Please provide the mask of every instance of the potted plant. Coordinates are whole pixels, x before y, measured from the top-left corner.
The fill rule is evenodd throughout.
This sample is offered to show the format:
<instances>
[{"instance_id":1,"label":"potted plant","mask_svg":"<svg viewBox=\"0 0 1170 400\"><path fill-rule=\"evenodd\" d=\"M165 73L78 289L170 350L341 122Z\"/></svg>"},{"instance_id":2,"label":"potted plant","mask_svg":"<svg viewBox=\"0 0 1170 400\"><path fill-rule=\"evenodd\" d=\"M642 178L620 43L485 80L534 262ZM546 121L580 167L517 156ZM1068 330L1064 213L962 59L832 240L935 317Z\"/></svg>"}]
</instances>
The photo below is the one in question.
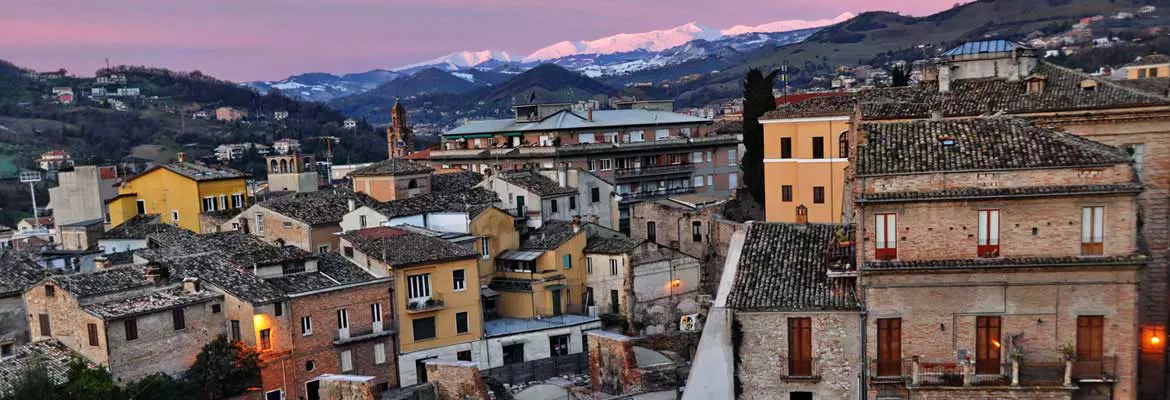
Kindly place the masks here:
<instances>
[{"instance_id":1,"label":"potted plant","mask_svg":"<svg viewBox=\"0 0 1170 400\"><path fill-rule=\"evenodd\" d=\"M843 228L838 228L835 233L837 241L839 247L848 247L852 244L850 239Z\"/></svg>"},{"instance_id":2,"label":"potted plant","mask_svg":"<svg viewBox=\"0 0 1170 400\"><path fill-rule=\"evenodd\" d=\"M1076 360L1076 351L1075 347L1071 344L1060 345L1059 350L1062 355L1062 359L1067 362L1074 361Z\"/></svg>"}]
</instances>

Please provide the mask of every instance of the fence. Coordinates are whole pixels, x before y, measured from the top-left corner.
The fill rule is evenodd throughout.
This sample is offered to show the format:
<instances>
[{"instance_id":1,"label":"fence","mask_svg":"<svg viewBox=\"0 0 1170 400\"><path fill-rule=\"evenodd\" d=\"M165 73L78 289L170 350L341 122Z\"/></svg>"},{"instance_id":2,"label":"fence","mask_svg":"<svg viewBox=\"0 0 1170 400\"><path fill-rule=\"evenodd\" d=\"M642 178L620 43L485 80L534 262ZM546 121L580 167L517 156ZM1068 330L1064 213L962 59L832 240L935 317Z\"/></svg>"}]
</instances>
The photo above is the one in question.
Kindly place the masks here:
<instances>
[{"instance_id":1,"label":"fence","mask_svg":"<svg viewBox=\"0 0 1170 400\"><path fill-rule=\"evenodd\" d=\"M481 376L493 378L501 382L514 385L543 380L558 376L587 373L589 369L588 354L584 352L563 356L559 356L513 364L509 364L481 371Z\"/></svg>"}]
</instances>

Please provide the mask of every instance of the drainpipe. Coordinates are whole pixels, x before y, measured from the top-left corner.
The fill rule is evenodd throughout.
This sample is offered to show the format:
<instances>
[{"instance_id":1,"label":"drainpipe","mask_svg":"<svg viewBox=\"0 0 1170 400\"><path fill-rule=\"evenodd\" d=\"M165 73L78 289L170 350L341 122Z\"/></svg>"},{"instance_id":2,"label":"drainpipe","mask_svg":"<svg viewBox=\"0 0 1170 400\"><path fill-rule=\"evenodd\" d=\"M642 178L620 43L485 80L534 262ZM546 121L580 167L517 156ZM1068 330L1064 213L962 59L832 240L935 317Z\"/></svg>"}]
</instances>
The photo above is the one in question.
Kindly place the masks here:
<instances>
[{"instance_id":1,"label":"drainpipe","mask_svg":"<svg viewBox=\"0 0 1170 400\"><path fill-rule=\"evenodd\" d=\"M860 347L860 353L861 369L859 377L858 400L867 400L868 396L867 380L868 372L867 347L867 324L868 314L863 307L860 316Z\"/></svg>"}]
</instances>

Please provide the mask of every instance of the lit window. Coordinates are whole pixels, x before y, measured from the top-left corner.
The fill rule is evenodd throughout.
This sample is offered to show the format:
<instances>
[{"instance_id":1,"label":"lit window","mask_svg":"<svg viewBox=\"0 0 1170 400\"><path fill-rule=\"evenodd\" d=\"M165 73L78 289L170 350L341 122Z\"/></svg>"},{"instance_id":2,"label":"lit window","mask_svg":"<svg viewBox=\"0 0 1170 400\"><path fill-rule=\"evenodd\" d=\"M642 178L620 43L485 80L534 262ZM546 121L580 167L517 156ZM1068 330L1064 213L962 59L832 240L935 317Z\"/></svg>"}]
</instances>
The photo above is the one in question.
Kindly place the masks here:
<instances>
[{"instance_id":1,"label":"lit window","mask_svg":"<svg viewBox=\"0 0 1170 400\"><path fill-rule=\"evenodd\" d=\"M891 260L897 258L896 220L897 220L896 214L892 213L875 214L876 224L875 234L876 236L876 257L880 260Z\"/></svg>"}]
</instances>

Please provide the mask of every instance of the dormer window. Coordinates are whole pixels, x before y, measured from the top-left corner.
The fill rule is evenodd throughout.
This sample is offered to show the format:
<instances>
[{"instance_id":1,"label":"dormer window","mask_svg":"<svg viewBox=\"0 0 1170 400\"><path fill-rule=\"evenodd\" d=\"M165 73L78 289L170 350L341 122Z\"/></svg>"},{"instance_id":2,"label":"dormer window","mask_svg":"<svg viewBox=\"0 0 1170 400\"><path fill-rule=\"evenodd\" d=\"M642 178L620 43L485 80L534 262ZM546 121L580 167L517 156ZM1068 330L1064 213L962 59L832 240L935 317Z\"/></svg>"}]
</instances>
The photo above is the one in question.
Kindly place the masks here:
<instances>
[{"instance_id":1,"label":"dormer window","mask_svg":"<svg viewBox=\"0 0 1170 400\"><path fill-rule=\"evenodd\" d=\"M1080 82L1080 87L1082 91L1094 91L1097 87L1098 83L1094 80L1091 79L1087 79Z\"/></svg>"},{"instance_id":2,"label":"dormer window","mask_svg":"<svg viewBox=\"0 0 1170 400\"><path fill-rule=\"evenodd\" d=\"M957 142L955 137L948 135L943 135L938 138L940 144L946 147L956 146Z\"/></svg>"},{"instance_id":3,"label":"dormer window","mask_svg":"<svg viewBox=\"0 0 1170 400\"><path fill-rule=\"evenodd\" d=\"M1033 75L1026 78L1027 94L1040 94L1044 92L1046 81L1046 77L1042 75Z\"/></svg>"}]
</instances>

